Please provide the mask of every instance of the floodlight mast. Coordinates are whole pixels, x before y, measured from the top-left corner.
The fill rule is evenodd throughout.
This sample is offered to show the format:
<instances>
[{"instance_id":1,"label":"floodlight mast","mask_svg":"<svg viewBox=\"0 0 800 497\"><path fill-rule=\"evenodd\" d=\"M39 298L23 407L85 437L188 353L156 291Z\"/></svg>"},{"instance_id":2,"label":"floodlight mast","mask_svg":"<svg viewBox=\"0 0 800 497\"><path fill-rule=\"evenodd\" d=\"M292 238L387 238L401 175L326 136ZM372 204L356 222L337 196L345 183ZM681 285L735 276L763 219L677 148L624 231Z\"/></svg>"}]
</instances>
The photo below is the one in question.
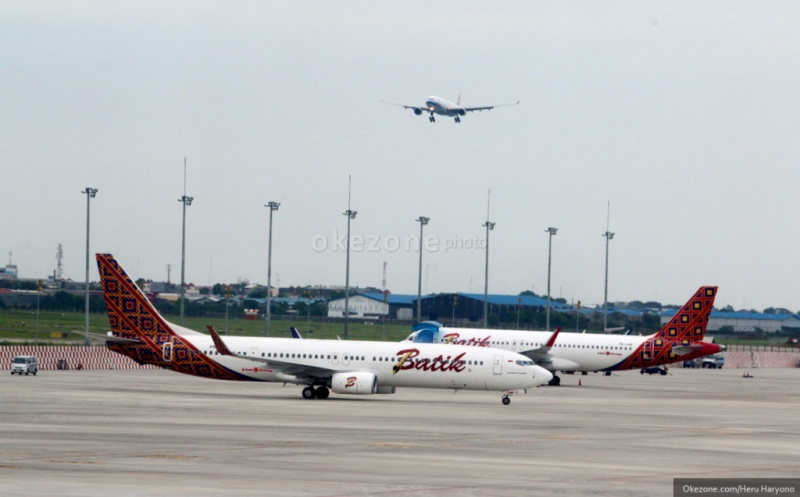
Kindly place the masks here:
<instances>
[{"instance_id":1,"label":"floodlight mast","mask_svg":"<svg viewBox=\"0 0 800 497\"><path fill-rule=\"evenodd\" d=\"M549 233L548 267L547 294L546 322L546 330L549 331L550 327L550 303L551 299L550 292L551 273L552 237L557 234L558 228L550 227L544 232Z\"/></svg>"},{"instance_id":2,"label":"floodlight mast","mask_svg":"<svg viewBox=\"0 0 800 497\"><path fill-rule=\"evenodd\" d=\"M488 328L488 285L489 263L489 232L494 229L496 223L488 221L481 226L486 227L486 248L485 271L485 280L484 303L483 309L484 319L484 328Z\"/></svg>"},{"instance_id":3,"label":"floodlight mast","mask_svg":"<svg viewBox=\"0 0 800 497\"><path fill-rule=\"evenodd\" d=\"M351 220L355 219L358 211L351 210L351 175L348 178L348 209L342 214L347 216L347 243L346 248L347 252L346 259L346 277L345 300L345 312L344 335L346 341L349 337L349 293L350 289L349 282L350 242L350 228Z\"/></svg>"},{"instance_id":4,"label":"floodlight mast","mask_svg":"<svg viewBox=\"0 0 800 497\"><path fill-rule=\"evenodd\" d=\"M178 201L183 203L182 230L182 245L181 268L180 304L180 323L182 327L184 323L185 287L185 264L186 218L186 208L191 205L193 198L186 195L186 157L184 160L184 194Z\"/></svg>"},{"instance_id":5,"label":"floodlight mast","mask_svg":"<svg viewBox=\"0 0 800 497\"><path fill-rule=\"evenodd\" d=\"M606 238L605 265L605 274L604 297L604 334L608 327L608 275L609 253L609 243L614 237L615 233L610 232L609 228L610 222L610 201L608 202L607 221L607 231L602 236Z\"/></svg>"},{"instance_id":6,"label":"floodlight mast","mask_svg":"<svg viewBox=\"0 0 800 497\"><path fill-rule=\"evenodd\" d=\"M87 187L80 193L87 194L87 210L86 233L86 259L85 282L85 332L89 334L89 323L90 299L89 295L90 287L89 277L90 259L90 199L95 197L98 191L96 188ZM87 334L84 341L85 346L89 346L89 339Z\"/></svg>"},{"instance_id":7,"label":"floodlight mast","mask_svg":"<svg viewBox=\"0 0 800 497\"><path fill-rule=\"evenodd\" d=\"M417 322L421 322L421 298L422 276L423 238L423 227L429 223L430 218L421 216L415 221L420 222L419 252L419 265L418 288L417 311Z\"/></svg>"},{"instance_id":8,"label":"floodlight mast","mask_svg":"<svg viewBox=\"0 0 800 497\"><path fill-rule=\"evenodd\" d=\"M278 210L280 203L271 201L264 206L270 208L269 217L269 231L268 254L268 276L266 298L266 336L269 337L271 332L271 264L272 242L272 234L273 212Z\"/></svg>"}]
</instances>

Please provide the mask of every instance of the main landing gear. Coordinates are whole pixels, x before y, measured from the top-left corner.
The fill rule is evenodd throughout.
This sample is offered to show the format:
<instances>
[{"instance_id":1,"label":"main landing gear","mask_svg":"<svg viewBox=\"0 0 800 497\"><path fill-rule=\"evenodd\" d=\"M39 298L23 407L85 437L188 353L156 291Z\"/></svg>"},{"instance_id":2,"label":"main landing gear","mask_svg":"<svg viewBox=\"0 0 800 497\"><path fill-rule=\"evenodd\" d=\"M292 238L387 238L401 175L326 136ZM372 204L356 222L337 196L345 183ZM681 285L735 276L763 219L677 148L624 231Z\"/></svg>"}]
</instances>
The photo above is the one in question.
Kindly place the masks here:
<instances>
[{"instance_id":1,"label":"main landing gear","mask_svg":"<svg viewBox=\"0 0 800 497\"><path fill-rule=\"evenodd\" d=\"M433 114L432 112L429 118L429 120L431 123L435 123L435 118Z\"/></svg>"},{"instance_id":2,"label":"main landing gear","mask_svg":"<svg viewBox=\"0 0 800 497\"><path fill-rule=\"evenodd\" d=\"M553 374L553 378L548 382L548 385L553 386L559 386L560 384L560 377L556 376L558 375Z\"/></svg>"},{"instance_id":3,"label":"main landing gear","mask_svg":"<svg viewBox=\"0 0 800 497\"><path fill-rule=\"evenodd\" d=\"M312 386L307 386L302 390L302 395L304 399L312 399L316 398L321 399L328 399L330 391L324 386L319 387L315 388Z\"/></svg>"},{"instance_id":4,"label":"main landing gear","mask_svg":"<svg viewBox=\"0 0 800 497\"><path fill-rule=\"evenodd\" d=\"M456 116L455 119L454 117L455 123L459 123L461 122L460 117Z\"/></svg>"}]
</instances>

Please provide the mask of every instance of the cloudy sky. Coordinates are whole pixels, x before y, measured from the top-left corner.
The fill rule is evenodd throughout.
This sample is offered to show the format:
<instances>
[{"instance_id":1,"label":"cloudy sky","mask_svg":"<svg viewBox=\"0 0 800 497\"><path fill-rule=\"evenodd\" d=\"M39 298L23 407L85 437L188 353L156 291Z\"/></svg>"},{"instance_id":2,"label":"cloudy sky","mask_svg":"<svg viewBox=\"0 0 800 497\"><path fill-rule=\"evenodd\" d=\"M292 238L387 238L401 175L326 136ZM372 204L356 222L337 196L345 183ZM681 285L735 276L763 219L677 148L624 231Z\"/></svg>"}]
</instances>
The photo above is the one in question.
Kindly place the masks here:
<instances>
[{"instance_id":1,"label":"cloudy sky","mask_svg":"<svg viewBox=\"0 0 800 497\"><path fill-rule=\"evenodd\" d=\"M188 157L188 194L196 198L187 215L187 281L202 284L248 279L266 283L268 200L282 202L274 218L273 283L288 284L344 284L345 258L335 240L346 228L348 174L352 176L353 234L365 238L364 249L351 255L351 284L381 286L383 261L388 262L388 288L396 293L416 293L418 252L405 250L405 239L418 231L417 216L431 217L426 233L437 240L425 254L423 292L483 291L484 250L462 245L481 237L491 188L490 292L546 291L548 226L560 228L553 240L552 294L589 303L602 302L607 201L611 203L610 300L650 299L682 304L700 284L720 285L718 306L800 308L800 138L800 3L759 1L586 2L115 2L6 0L0 4L0 247L3 265L10 250L22 277L37 279L53 272L57 245L63 243L65 277L84 279L86 186L100 189L92 204L92 252L113 252L131 274L150 279L179 278L183 158ZM519 105L466 116L461 124L440 116L436 123L380 100L419 105L431 94L454 101L461 91L464 106L523 102Z\"/></svg>"}]
</instances>

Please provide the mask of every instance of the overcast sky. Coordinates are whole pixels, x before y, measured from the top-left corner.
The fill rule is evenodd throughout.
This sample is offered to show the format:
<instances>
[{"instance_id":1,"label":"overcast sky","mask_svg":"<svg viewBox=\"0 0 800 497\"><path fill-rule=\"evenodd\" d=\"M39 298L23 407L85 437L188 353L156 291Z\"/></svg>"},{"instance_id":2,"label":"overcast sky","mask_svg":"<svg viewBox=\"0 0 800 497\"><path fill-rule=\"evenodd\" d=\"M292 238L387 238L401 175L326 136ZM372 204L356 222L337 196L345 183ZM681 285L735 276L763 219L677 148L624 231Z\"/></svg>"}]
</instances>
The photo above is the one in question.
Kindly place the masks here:
<instances>
[{"instance_id":1,"label":"overcast sky","mask_svg":"<svg viewBox=\"0 0 800 497\"><path fill-rule=\"evenodd\" d=\"M351 284L381 286L383 261L388 262L388 288L395 293L417 293L418 252L405 250L405 238L418 232L417 216L431 217L425 233L439 240L438 250L424 253L423 292L483 291L485 250L465 247L445 251L446 244L484 236L488 188L491 192L490 293L546 292L548 226L560 228L553 240L552 294L589 303L602 303L607 202L611 201L610 301L649 300L681 304L701 285L720 285L717 306L800 308L800 99L800 3L787 1L649 2L198 2L47 2L6 0L0 3L0 247L3 265L10 250L23 278L42 278L54 271L57 245L63 243L65 277L84 279L86 197L80 193L87 186L100 189L92 204L91 251L113 253L131 275L163 281L171 262L173 282L180 279L183 158L188 157L188 194L195 199L187 214L187 281L204 285L246 278L266 284L268 210L262 205L271 200L282 202L274 217L273 284L345 284L345 253L336 250L335 230L345 232L348 174L352 174L353 234L366 238L364 251L351 254ZM381 104L381 100L421 106L429 94L455 101L460 91L464 106L523 102L518 106L467 115L460 124L441 116L435 124L409 110Z\"/></svg>"}]
</instances>

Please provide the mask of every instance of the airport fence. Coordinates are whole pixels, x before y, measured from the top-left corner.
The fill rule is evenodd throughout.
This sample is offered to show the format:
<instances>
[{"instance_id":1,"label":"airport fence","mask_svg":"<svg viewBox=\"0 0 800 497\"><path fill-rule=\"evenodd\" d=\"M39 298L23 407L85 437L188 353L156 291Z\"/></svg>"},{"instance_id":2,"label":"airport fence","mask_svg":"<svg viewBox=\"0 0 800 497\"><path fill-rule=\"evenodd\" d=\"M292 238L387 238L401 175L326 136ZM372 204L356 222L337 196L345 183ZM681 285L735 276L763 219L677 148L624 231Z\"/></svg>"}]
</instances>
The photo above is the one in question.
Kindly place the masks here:
<instances>
[{"instance_id":1,"label":"airport fence","mask_svg":"<svg viewBox=\"0 0 800 497\"><path fill-rule=\"evenodd\" d=\"M59 370L59 362L63 360L69 369L103 370L126 369L153 369L157 367L150 365L140 365L128 357L114 352L103 346L15 346L0 346L0 364L9 368L14 357L20 355L33 355L39 358L39 369L44 370Z\"/></svg>"}]
</instances>

